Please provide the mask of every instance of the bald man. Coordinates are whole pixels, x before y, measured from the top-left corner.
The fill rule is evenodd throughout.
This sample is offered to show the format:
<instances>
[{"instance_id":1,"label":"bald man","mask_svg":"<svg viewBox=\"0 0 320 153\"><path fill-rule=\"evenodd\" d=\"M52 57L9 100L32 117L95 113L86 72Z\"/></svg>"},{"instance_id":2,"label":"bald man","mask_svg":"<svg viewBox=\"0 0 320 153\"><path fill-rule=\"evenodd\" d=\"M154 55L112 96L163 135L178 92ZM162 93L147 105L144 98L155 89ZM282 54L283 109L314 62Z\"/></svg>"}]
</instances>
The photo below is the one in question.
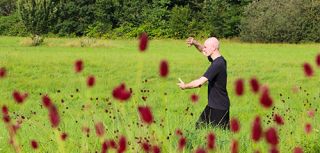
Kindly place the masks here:
<instances>
[{"instance_id":1,"label":"bald man","mask_svg":"<svg viewBox=\"0 0 320 153\"><path fill-rule=\"evenodd\" d=\"M200 116L196 124L196 128L200 128L203 125L211 125L224 128L225 129L229 129L229 110L230 104L227 89L226 91L227 79L227 62L221 54L219 50L219 42L217 38L213 37L207 39L203 45L197 42L194 38L191 37L186 40L186 43L190 46L194 45L200 53L201 52L205 56L206 56L211 63L207 70L200 78L190 82L191 83L184 83L181 79L178 85L182 90L201 87L204 83L208 81L208 104L203 111Z\"/></svg>"}]
</instances>

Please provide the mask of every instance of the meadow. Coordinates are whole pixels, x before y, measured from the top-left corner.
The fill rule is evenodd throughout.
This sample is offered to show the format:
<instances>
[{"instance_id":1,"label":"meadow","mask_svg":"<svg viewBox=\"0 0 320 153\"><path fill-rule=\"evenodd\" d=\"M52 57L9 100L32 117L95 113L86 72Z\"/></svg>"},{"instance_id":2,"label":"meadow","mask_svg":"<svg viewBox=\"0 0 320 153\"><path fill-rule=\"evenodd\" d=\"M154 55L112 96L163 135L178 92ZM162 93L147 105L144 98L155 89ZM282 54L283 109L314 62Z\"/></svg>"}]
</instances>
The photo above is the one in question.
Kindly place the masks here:
<instances>
[{"instance_id":1,"label":"meadow","mask_svg":"<svg viewBox=\"0 0 320 153\"><path fill-rule=\"evenodd\" d=\"M187 142L182 152L193 152L200 147L205 148L207 144L207 133L213 132L216 138L215 149L209 152L230 153L230 145L232 140L237 140L239 144L239 152L270 152L270 147L263 138L258 142L253 142L251 138L251 129L254 118L259 114L264 129L271 127L276 128L280 139L277 147L280 152L293 152L295 147L300 147L305 152L320 152L319 133L320 79L320 67L316 66L315 58L320 52L320 45L315 43L297 44L272 44L244 43L236 41L226 40L221 41L221 52L227 61L228 69L228 82L227 87L231 103L230 112L230 118L236 118L240 123L240 130L236 133L211 127L195 130L195 123L207 103L207 84L200 88L188 90L181 90L176 84L179 78L186 82L196 79L203 75L209 65L209 61L193 47L187 47L184 40L150 40L146 51L141 53L138 49L138 40L81 40L81 38L46 38L43 46L35 47L26 46L26 38L14 37L0 37L0 67L5 67L7 71L6 76L0 79L0 107L7 105L12 123L20 122L20 127L17 131L15 140L21 147L21 152L101 152L103 141L112 139L118 142L119 137L124 136L128 140L126 152L143 152L139 142L147 142L152 145L160 146L161 152L168 153L179 152L178 147L179 137L176 133L177 128L181 130ZM259 102L260 94L253 93L250 88L249 80L255 76L260 83L268 86L274 105L270 108L263 108ZM61 122L57 128L52 128L48 116L48 112L42 104L43 95L48 95L58 110ZM0 121L0 152L15 152L14 148L9 142L9 135L6 122ZM119 101L112 96L113 89L124 82L127 88L132 88L131 98L127 101ZM149 125L141 122L137 107L146 105L151 108L155 123ZM159 63L163 60L167 60L169 67L169 73L167 77L159 77ZM15 103L12 94L15 90L29 94L22 104ZM240 78L244 80L244 93L241 97L235 94L235 81ZM305 76L303 66L305 62L309 62L315 72L311 78ZM104 136L96 136L95 126L99 121L103 123L105 131ZM77 74L74 69L74 62L80 59L84 62L84 70ZM284 121L284 125L277 125L273 120L273 114L280 114ZM95 77L96 82L93 87L87 87L86 80L91 74ZM191 102L190 97L193 93L199 96L198 102ZM38 141L38 149L34 150L31 145L32 140ZM306 124L312 125L312 129L309 133L305 131ZM64 142L60 138L60 133L66 133L67 137ZM309 111L314 111L314 116L307 115Z\"/></svg>"}]
</instances>

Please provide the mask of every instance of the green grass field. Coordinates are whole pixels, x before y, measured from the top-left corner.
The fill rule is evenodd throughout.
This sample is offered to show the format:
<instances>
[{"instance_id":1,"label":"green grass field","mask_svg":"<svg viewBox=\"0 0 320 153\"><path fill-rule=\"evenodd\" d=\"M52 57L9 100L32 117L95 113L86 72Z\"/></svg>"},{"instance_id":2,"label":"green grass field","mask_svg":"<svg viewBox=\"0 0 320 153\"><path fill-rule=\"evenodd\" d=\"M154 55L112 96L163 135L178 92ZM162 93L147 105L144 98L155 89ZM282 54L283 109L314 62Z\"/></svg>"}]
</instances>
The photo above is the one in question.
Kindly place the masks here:
<instances>
[{"instance_id":1,"label":"green grass field","mask_svg":"<svg viewBox=\"0 0 320 153\"><path fill-rule=\"evenodd\" d=\"M0 106L7 105L13 123L24 118L16 137L22 152L33 152L30 143L31 139L39 142L38 152L101 152L102 141L106 139L115 139L124 134L130 144L126 152L143 152L137 142L141 139L147 139L153 145L160 145L161 152L168 153L177 152L178 138L175 134L175 129L181 129L188 140L184 152L193 152L197 147L206 147L206 136L209 131L214 132L216 136L216 148L213 152L230 153L230 143L233 138L239 141L239 151L252 153L256 150L263 152L268 152L270 148L263 138L258 144L251 141L251 125L256 115L261 115L263 123L263 128L276 127L280 138L279 148L280 152L292 152L294 147L299 146L306 152L320 152L319 133L320 79L320 67L316 66L315 57L320 51L319 44L253 44L236 42L225 40L221 41L221 51L228 63L228 90L231 103L230 116L240 120L241 128L239 133L228 132L215 128L194 129L194 125L207 103L207 85L197 89L187 90L180 90L176 84L179 77L184 81L188 82L201 76L210 64L206 58L192 47L188 48L183 40L151 40L147 51L143 53L138 52L138 40L98 40L100 45L93 47L77 47L79 39L45 39L46 43L39 47L28 47L21 44L25 38L9 37L0 37L0 67L7 68L7 77L0 79ZM265 109L259 104L259 96L250 92L249 79L255 75L260 83L269 85L275 108ZM41 96L47 93L58 108L61 120L58 130L52 128L48 118L48 111L42 107ZM128 88L132 88L133 94L129 101L121 103L112 97L112 90L121 83L125 83ZM147 105L151 107L156 123L146 126L141 123L137 109L138 105ZM0 121L0 152L14 152L13 148L9 143L9 134L3 121ZM240 97L236 96L234 90L234 81L242 77L245 81L245 94ZM14 90L29 93L28 99L22 104L15 103L11 95ZM159 62L164 59L169 62L169 74L167 78L160 78L159 73ZM95 122L104 122L106 133L102 139L96 136L94 127ZM310 78L305 77L302 65L306 61L312 65L315 72L314 76ZM74 62L78 59L83 59L85 68L80 74L74 73ZM282 126L276 125L272 120L272 113L277 113L281 115L286 123ZM88 88L86 84L87 75L95 75L97 84L92 88ZM192 103L189 96L194 93L199 94L199 103ZM312 123L312 131L309 135L305 133L304 128L306 123ZM68 136L65 142L60 141L58 135L63 132L67 132ZM317 109L314 118L308 117L307 112L311 109ZM89 135L82 133L83 126L88 126L91 130ZM299 93L293 93L292 88L299 88ZM145 101L140 97L147 96Z\"/></svg>"}]
</instances>

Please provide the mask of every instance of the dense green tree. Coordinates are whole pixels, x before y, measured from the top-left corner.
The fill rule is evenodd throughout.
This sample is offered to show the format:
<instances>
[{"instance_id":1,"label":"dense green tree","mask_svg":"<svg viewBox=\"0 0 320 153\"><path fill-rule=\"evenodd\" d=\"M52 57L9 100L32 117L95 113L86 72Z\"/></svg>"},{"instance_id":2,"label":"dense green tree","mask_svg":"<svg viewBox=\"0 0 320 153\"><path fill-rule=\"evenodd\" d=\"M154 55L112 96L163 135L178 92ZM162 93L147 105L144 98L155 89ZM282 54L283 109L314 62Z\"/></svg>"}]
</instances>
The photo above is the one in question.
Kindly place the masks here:
<instances>
[{"instance_id":1,"label":"dense green tree","mask_svg":"<svg viewBox=\"0 0 320 153\"><path fill-rule=\"evenodd\" d=\"M0 0L0 16L8 16L14 12L15 12L16 8L16 0Z\"/></svg>"},{"instance_id":2,"label":"dense green tree","mask_svg":"<svg viewBox=\"0 0 320 153\"><path fill-rule=\"evenodd\" d=\"M33 45L40 45L43 40L40 36L49 32L50 18L52 17L56 10L56 6L58 2L57 0L19 0L18 3L19 12L21 16L21 18L27 30L31 33L33 41Z\"/></svg>"},{"instance_id":3,"label":"dense green tree","mask_svg":"<svg viewBox=\"0 0 320 153\"><path fill-rule=\"evenodd\" d=\"M271 42L287 42L296 43L306 41L313 41L320 42L320 24L320 1L316 0L284 0L280 1L276 0L262 0L251 3L246 9L244 17L242 21L242 29L241 36L242 40L248 41Z\"/></svg>"},{"instance_id":4,"label":"dense green tree","mask_svg":"<svg viewBox=\"0 0 320 153\"><path fill-rule=\"evenodd\" d=\"M70 35L81 36L85 33L85 31L89 26L93 24L95 20L96 20L94 10L95 12L95 6L96 0L60 0L60 2L58 6L57 7L57 11L55 15L56 15L54 20L55 24L52 28L52 32L58 34L62 36Z\"/></svg>"}]
</instances>

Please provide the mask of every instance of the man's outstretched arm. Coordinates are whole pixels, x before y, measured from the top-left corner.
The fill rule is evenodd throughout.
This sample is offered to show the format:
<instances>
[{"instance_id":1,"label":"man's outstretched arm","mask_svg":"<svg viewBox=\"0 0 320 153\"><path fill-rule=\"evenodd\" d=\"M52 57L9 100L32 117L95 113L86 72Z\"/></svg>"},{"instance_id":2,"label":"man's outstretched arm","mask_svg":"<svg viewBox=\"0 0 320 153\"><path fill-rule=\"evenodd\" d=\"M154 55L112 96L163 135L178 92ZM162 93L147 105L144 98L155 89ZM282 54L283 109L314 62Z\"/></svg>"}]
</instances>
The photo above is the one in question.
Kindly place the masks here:
<instances>
[{"instance_id":1,"label":"man's outstretched arm","mask_svg":"<svg viewBox=\"0 0 320 153\"><path fill-rule=\"evenodd\" d=\"M198 51L202 53L204 48L205 47L198 42L192 37L189 37L186 41L186 42L189 46L189 47L193 45L197 48Z\"/></svg>"},{"instance_id":2,"label":"man's outstretched arm","mask_svg":"<svg viewBox=\"0 0 320 153\"><path fill-rule=\"evenodd\" d=\"M201 85L205 83L208 79L205 77L201 77L198 79L194 80L189 83L185 83L181 81L179 82L181 83L176 84L182 89L188 89L201 87Z\"/></svg>"}]
</instances>

